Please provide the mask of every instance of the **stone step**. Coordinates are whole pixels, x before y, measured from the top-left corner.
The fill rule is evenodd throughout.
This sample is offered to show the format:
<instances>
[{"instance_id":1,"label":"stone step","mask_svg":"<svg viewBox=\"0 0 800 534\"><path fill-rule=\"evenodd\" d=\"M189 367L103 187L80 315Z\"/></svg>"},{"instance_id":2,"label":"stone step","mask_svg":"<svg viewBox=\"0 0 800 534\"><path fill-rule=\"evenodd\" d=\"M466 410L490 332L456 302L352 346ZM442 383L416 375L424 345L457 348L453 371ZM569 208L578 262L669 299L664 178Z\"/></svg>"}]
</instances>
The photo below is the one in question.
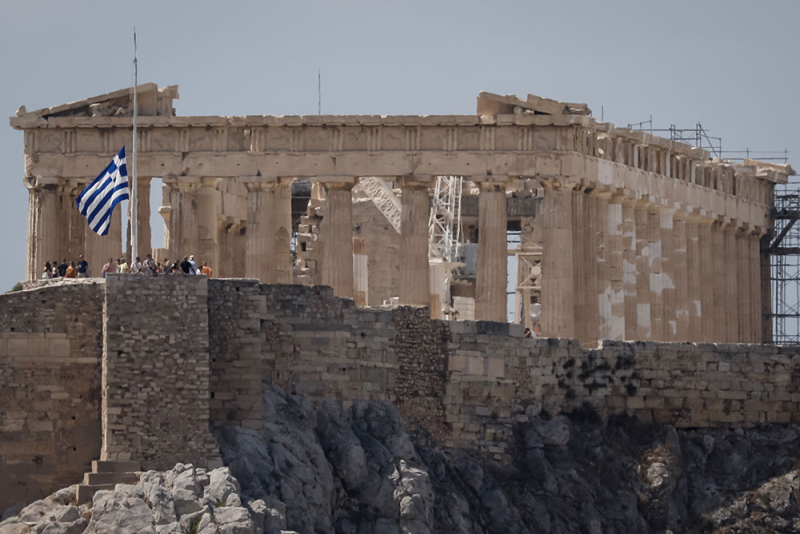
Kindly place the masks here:
<instances>
[{"instance_id":1,"label":"stone step","mask_svg":"<svg viewBox=\"0 0 800 534\"><path fill-rule=\"evenodd\" d=\"M86 485L82 484L77 486L77 492L76 497L78 505L91 502L95 493L101 490L113 490L116 484L100 485Z\"/></svg>"},{"instance_id":2,"label":"stone step","mask_svg":"<svg viewBox=\"0 0 800 534\"><path fill-rule=\"evenodd\" d=\"M139 461L97 461L92 461L92 473L129 473L139 471L141 470Z\"/></svg>"},{"instance_id":3,"label":"stone step","mask_svg":"<svg viewBox=\"0 0 800 534\"><path fill-rule=\"evenodd\" d=\"M110 473L84 473L84 485L109 485L122 484L137 484L139 477L134 473L119 473L112 472Z\"/></svg>"}]
</instances>

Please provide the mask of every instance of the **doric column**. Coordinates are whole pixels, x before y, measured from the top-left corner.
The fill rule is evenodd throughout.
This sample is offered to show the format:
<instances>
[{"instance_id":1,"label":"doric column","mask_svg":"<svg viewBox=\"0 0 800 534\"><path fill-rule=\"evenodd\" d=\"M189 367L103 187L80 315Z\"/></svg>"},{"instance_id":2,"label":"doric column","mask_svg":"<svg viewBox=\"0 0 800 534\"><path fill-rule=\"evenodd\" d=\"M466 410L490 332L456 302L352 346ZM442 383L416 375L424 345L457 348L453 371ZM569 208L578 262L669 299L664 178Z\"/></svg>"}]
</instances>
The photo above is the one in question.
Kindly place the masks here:
<instances>
[{"instance_id":1,"label":"doric column","mask_svg":"<svg viewBox=\"0 0 800 534\"><path fill-rule=\"evenodd\" d=\"M725 274L727 270L725 248L726 250L724 223L717 220L712 226L711 233L712 264L714 274L710 280L713 289L712 306L712 314L708 321L713 325L711 330L713 335L710 341L720 343L727 341L728 337L727 323L725 319L727 299L725 293L728 287Z\"/></svg>"},{"instance_id":2,"label":"doric column","mask_svg":"<svg viewBox=\"0 0 800 534\"><path fill-rule=\"evenodd\" d=\"M690 223L683 212L676 212L673 219L674 235L672 258L673 267L670 273L673 287L673 309L672 313L675 323L675 329L672 341L687 341L689 326L689 276L688 239L687 228Z\"/></svg>"},{"instance_id":3,"label":"doric column","mask_svg":"<svg viewBox=\"0 0 800 534\"><path fill-rule=\"evenodd\" d=\"M626 338L624 277L624 261L623 236L624 232L623 205L620 198L607 195L602 195L598 198L600 222L606 221L601 252L597 257L600 286L600 324L599 339L622 340Z\"/></svg>"},{"instance_id":4,"label":"doric column","mask_svg":"<svg viewBox=\"0 0 800 534\"><path fill-rule=\"evenodd\" d=\"M84 220L85 258L89 264L91 276L95 278L103 277L101 271L104 264L108 262L109 258L116 260L119 258L122 252L122 227L121 223L122 215L122 209L119 203L113 210L107 235L102 236L95 233Z\"/></svg>"},{"instance_id":5,"label":"doric column","mask_svg":"<svg viewBox=\"0 0 800 534\"><path fill-rule=\"evenodd\" d=\"M542 337L576 338L575 319L575 283L573 257L573 193L570 187L554 187L545 190L542 218L543 229L542 282Z\"/></svg>"},{"instance_id":6,"label":"doric column","mask_svg":"<svg viewBox=\"0 0 800 534\"><path fill-rule=\"evenodd\" d=\"M477 253L475 315L476 319L501 322L507 322L507 234L506 189L505 184L491 183L480 183L478 223L478 249Z\"/></svg>"},{"instance_id":7,"label":"doric column","mask_svg":"<svg viewBox=\"0 0 800 534\"><path fill-rule=\"evenodd\" d=\"M87 219L81 215L77 208L77 197L86 185L83 184L76 184L68 191L68 207L67 211L68 227L68 260L78 262L79 256L85 254L85 229L88 225Z\"/></svg>"},{"instance_id":8,"label":"doric column","mask_svg":"<svg viewBox=\"0 0 800 534\"><path fill-rule=\"evenodd\" d=\"M346 182L328 182L324 183L326 194L326 206L320 229L323 247L322 270L322 283L332 287L335 295L344 298L353 298L354 294L353 250L352 237L352 200L351 191L355 181Z\"/></svg>"},{"instance_id":9,"label":"doric column","mask_svg":"<svg viewBox=\"0 0 800 534\"><path fill-rule=\"evenodd\" d=\"M687 332L687 340L691 342L699 342L703 340L703 305L702 294L703 290L701 274L703 270L701 259L700 228L700 218L694 214L686 221L687 273L687 280L686 280L689 317Z\"/></svg>"},{"instance_id":10,"label":"doric column","mask_svg":"<svg viewBox=\"0 0 800 534\"><path fill-rule=\"evenodd\" d=\"M599 321L597 287L595 275L597 251L597 238L594 199L583 190L574 190L571 194L572 210L572 228L574 232L578 232L580 237L572 240L572 272L574 288L574 308L572 312L574 320L574 336L582 342L596 341L599 328Z\"/></svg>"},{"instance_id":11,"label":"doric column","mask_svg":"<svg viewBox=\"0 0 800 534\"><path fill-rule=\"evenodd\" d=\"M738 321L739 303L737 297L739 290L737 286L738 276L738 249L736 241L736 235L737 229L734 221L730 221L724 228L723 234L724 244L724 268L719 274L724 280L725 286L722 296L722 309L723 315L719 318L725 322L725 336L722 340L728 343L735 343L739 341L738 334Z\"/></svg>"},{"instance_id":12,"label":"doric column","mask_svg":"<svg viewBox=\"0 0 800 534\"><path fill-rule=\"evenodd\" d=\"M748 239L751 232L747 224L737 230L735 237L735 243L737 254L736 261L737 265L736 276L737 320L738 318L736 341L740 343L754 343L752 327L753 320L752 313L752 292L750 286L751 275L750 270L751 266L750 249Z\"/></svg>"},{"instance_id":13,"label":"doric column","mask_svg":"<svg viewBox=\"0 0 800 534\"><path fill-rule=\"evenodd\" d=\"M198 253L197 206L196 192L200 185L200 180L192 177L164 177L164 183L169 189L171 213L169 219L169 259L181 259Z\"/></svg>"},{"instance_id":14,"label":"doric column","mask_svg":"<svg viewBox=\"0 0 800 534\"><path fill-rule=\"evenodd\" d=\"M698 244L700 261L701 311L701 337L698 341L709 342L717 341L717 326L715 316L716 312L715 303L715 280L718 276L716 272L717 265L714 258L716 253L715 235L717 231L714 225L714 218L703 218L698 222Z\"/></svg>"},{"instance_id":15,"label":"doric column","mask_svg":"<svg viewBox=\"0 0 800 534\"><path fill-rule=\"evenodd\" d=\"M402 193L401 198L401 214L400 268L399 293L400 304L423 306L429 306L431 298L430 283L430 272L428 256L428 222L430 211L430 203L428 193L428 184L401 180Z\"/></svg>"},{"instance_id":16,"label":"doric column","mask_svg":"<svg viewBox=\"0 0 800 534\"><path fill-rule=\"evenodd\" d=\"M196 193L197 209L197 248L195 254L199 266L204 262L208 262L213 272L218 272L219 266L218 230L219 198L220 194L217 188L220 178L202 178L200 185Z\"/></svg>"},{"instance_id":17,"label":"doric column","mask_svg":"<svg viewBox=\"0 0 800 534\"><path fill-rule=\"evenodd\" d=\"M658 341L664 341L665 337L662 265L662 258L661 219L660 206L652 204L648 212L648 252L649 274L649 299L651 315L651 339Z\"/></svg>"},{"instance_id":18,"label":"doric column","mask_svg":"<svg viewBox=\"0 0 800 534\"><path fill-rule=\"evenodd\" d=\"M676 261L674 256L675 244L675 238L674 209L669 208L659 210L660 224L660 245L661 273L660 280L661 300L662 334L660 341L673 341L677 339L677 331L676 266Z\"/></svg>"},{"instance_id":19,"label":"doric column","mask_svg":"<svg viewBox=\"0 0 800 534\"><path fill-rule=\"evenodd\" d=\"M765 319L765 313L770 313L771 303L770 263L768 254L761 254L761 240L765 234L762 229L752 235L750 242L751 250L752 281L750 285L753 292L752 304L755 315L755 335L757 343L765 343L772 341L772 321Z\"/></svg>"},{"instance_id":20,"label":"doric column","mask_svg":"<svg viewBox=\"0 0 800 534\"><path fill-rule=\"evenodd\" d=\"M28 216L26 266L26 280L31 281L41 276L41 267L37 269L38 261L36 257L36 253L38 238L36 234L36 230L38 222L39 194L35 187L35 178L25 178L24 184L27 189L29 194L28 203Z\"/></svg>"},{"instance_id":21,"label":"doric column","mask_svg":"<svg viewBox=\"0 0 800 534\"><path fill-rule=\"evenodd\" d=\"M651 248L649 239L651 232L649 221L649 208L647 202L643 201L636 205L634 214L635 220L636 255L636 270L637 274L636 283L637 296L636 315L636 335L631 339L640 340L648 340L653 339L651 302L652 298L650 287Z\"/></svg>"},{"instance_id":22,"label":"doric column","mask_svg":"<svg viewBox=\"0 0 800 534\"><path fill-rule=\"evenodd\" d=\"M150 222L151 210L150 208L151 178L147 177L137 177L137 201L138 235L137 245L138 253L141 258L146 258L146 254L152 254L152 236Z\"/></svg>"},{"instance_id":23,"label":"doric column","mask_svg":"<svg viewBox=\"0 0 800 534\"><path fill-rule=\"evenodd\" d=\"M33 199L32 203L34 232L30 238L34 240L32 246L34 259L32 263L33 279L41 278L43 268L46 263L55 259L59 261L63 258L57 258L61 250L61 244L60 240L63 223L60 219L60 205L58 195L58 179L53 177L36 177L35 186L32 191Z\"/></svg>"},{"instance_id":24,"label":"doric column","mask_svg":"<svg viewBox=\"0 0 800 534\"><path fill-rule=\"evenodd\" d=\"M248 190L248 218L246 264L246 277L257 278L263 283L271 283L292 284L292 260L290 246L292 228L291 223L291 179L286 178L275 182L247 184ZM349 248L352 254L352 244ZM350 271L352 278L352 267Z\"/></svg>"},{"instance_id":25,"label":"doric column","mask_svg":"<svg viewBox=\"0 0 800 534\"><path fill-rule=\"evenodd\" d=\"M635 202L630 200L623 200L622 207L623 229L622 244L624 252L622 261L623 267L624 308L625 320L625 339L636 339L637 329L637 272L636 268L637 246L637 240L635 214Z\"/></svg>"}]
</instances>

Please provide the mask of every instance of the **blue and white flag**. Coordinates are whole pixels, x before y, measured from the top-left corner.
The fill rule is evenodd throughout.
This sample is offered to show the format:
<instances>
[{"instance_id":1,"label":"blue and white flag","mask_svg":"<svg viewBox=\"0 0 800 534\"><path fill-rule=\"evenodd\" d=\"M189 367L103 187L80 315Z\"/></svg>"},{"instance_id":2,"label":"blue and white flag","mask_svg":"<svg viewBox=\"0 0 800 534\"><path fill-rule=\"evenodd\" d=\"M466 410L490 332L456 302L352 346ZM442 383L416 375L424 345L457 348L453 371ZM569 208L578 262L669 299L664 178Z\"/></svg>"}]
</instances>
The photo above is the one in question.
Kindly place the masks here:
<instances>
[{"instance_id":1,"label":"blue and white flag","mask_svg":"<svg viewBox=\"0 0 800 534\"><path fill-rule=\"evenodd\" d=\"M107 235L109 228L114 207L123 200L129 199L129 189L126 164L125 147L123 146L119 153L102 173L83 190L77 198L77 208L82 215L87 217L90 228L99 235Z\"/></svg>"}]
</instances>

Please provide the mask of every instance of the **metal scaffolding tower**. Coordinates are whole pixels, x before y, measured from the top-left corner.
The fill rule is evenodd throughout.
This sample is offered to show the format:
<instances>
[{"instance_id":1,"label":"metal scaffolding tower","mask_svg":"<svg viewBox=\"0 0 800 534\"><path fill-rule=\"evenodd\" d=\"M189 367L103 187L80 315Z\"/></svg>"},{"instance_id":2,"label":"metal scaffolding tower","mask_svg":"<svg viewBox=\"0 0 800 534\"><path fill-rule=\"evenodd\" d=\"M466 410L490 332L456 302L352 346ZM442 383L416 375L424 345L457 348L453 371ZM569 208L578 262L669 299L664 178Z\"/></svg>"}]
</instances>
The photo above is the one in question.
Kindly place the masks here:
<instances>
[{"instance_id":1,"label":"metal scaffolding tower","mask_svg":"<svg viewBox=\"0 0 800 534\"><path fill-rule=\"evenodd\" d=\"M797 222L800 217L800 191L796 184L776 185L774 205L772 214L775 224L775 237L770 244L769 250L770 258L771 289L773 301L772 325L773 331L773 342L777 344L789 344L800 343L800 226Z\"/></svg>"},{"instance_id":2,"label":"metal scaffolding tower","mask_svg":"<svg viewBox=\"0 0 800 534\"><path fill-rule=\"evenodd\" d=\"M391 224L399 234L401 231L401 204L400 199L396 196L391 187L383 178L377 177L361 177L359 180L359 185L362 189Z\"/></svg>"},{"instance_id":3,"label":"metal scaffolding tower","mask_svg":"<svg viewBox=\"0 0 800 534\"><path fill-rule=\"evenodd\" d=\"M441 260L447 262L455 262L458 257L458 245L460 237L461 219L461 200L463 177L457 176L438 176L433 196L429 220L429 260Z\"/></svg>"}]
</instances>

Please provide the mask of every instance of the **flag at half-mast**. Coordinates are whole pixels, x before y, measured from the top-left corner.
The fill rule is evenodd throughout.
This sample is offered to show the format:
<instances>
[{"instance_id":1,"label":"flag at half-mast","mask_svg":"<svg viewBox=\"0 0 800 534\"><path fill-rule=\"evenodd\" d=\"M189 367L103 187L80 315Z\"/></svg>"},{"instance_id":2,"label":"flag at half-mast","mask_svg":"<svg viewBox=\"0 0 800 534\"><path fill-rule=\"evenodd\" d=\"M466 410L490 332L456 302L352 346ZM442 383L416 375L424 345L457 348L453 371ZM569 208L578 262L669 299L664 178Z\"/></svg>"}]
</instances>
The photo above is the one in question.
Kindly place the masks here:
<instances>
[{"instance_id":1,"label":"flag at half-mast","mask_svg":"<svg viewBox=\"0 0 800 534\"><path fill-rule=\"evenodd\" d=\"M113 209L121 201L129 199L129 190L125 151L124 145L120 151L104 171L81 192L76 201L79 212L87 218L90 228L99 235L108 235Z\"/></svg>"}]
</instances>

